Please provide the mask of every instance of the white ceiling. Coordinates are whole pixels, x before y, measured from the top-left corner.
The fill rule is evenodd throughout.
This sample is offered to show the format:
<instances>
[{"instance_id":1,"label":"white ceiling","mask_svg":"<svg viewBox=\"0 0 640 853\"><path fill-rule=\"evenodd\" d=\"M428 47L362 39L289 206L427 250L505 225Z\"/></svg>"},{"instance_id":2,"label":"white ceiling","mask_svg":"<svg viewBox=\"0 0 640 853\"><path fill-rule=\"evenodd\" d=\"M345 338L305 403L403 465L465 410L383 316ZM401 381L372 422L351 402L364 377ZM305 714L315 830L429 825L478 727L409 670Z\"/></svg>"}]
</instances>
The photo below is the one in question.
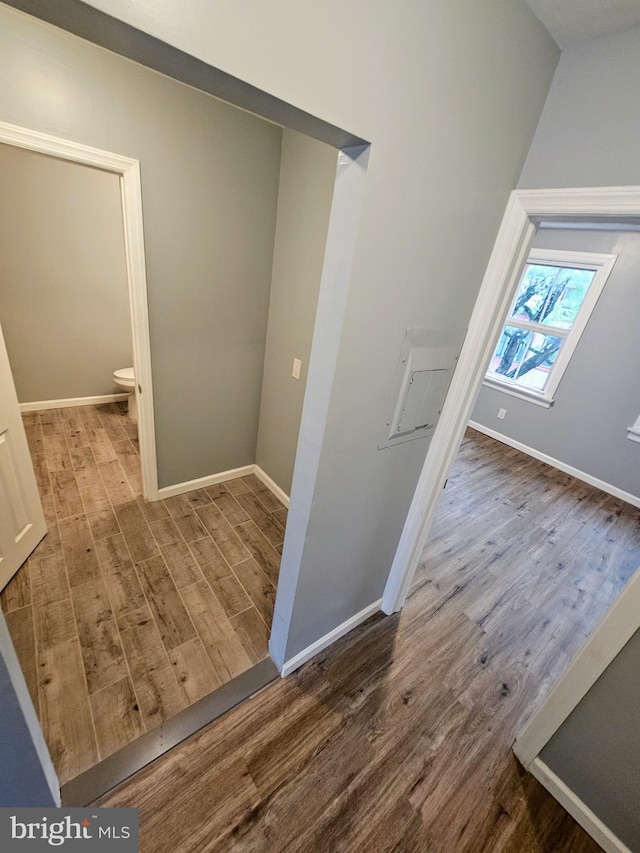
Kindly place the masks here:
<instances>
[{"instance_id":1,"label":"white ceiling","mask_svg":"<svg viewBox=\"0 0 640 853\"><path fill-rule=\"evenodd\" d=\"M570 43L579 41L629 28L640 24L640 0L526 0L528 6L549 32L561 48Z\"/></svg>"}]
</instances>

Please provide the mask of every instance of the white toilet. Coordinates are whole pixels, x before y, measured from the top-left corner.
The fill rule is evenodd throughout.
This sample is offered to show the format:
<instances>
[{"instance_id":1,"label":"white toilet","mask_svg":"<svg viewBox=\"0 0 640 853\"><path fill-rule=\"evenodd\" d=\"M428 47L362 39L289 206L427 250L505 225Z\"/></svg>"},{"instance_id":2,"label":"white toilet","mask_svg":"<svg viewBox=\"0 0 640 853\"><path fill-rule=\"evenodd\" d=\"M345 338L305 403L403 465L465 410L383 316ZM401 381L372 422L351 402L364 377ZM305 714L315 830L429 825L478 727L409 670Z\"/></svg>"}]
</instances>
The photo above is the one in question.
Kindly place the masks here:
<instances>
[{"instance_id":1,"label":"white toilet","mask_svg":"<svg viewBox=\"0 0 640 853\"><path fill-rule=\"evenodd\" d=\"M128 403L127 414L133 421L137 420L137 411L136 384L133 367L129 367L114 371L113 376L113 380L116 385L128 392Z\"/></svg>"}]
</instances>

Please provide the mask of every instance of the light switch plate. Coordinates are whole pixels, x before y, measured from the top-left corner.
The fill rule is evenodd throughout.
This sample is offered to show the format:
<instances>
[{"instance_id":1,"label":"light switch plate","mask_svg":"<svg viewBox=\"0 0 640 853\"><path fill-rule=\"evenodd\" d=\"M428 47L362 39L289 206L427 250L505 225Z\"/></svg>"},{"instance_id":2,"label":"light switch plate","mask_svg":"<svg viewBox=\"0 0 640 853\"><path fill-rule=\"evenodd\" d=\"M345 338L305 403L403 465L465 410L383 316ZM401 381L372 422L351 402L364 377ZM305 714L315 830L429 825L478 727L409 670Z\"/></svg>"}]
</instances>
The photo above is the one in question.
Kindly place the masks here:
<instances>
[{"instance_id":1,"label":"light switch plate","mask_svg":"<svg viewBox=\"0 0 640 853\"><path fill-rule=\"evenodd\" d=\"M301 371L301 360L297 358L294 358L293 361L292 375L295 379L299 380Z\"/></svg>"}]
</instances>

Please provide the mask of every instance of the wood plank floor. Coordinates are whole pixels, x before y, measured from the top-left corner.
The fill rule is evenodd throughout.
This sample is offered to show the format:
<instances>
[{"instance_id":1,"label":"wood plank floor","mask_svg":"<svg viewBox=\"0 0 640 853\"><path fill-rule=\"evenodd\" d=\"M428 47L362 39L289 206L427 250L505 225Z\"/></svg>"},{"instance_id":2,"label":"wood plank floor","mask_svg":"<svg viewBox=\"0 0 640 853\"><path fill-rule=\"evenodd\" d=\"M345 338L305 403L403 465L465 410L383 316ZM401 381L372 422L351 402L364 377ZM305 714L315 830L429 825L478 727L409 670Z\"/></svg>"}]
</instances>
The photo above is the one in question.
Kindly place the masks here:
<instances>
[{"instance_id":1,"label":"wood plank floor","mask_svg":"<svg viewBox=\"0 0 640 853\"><path fill-rule=\"evenodd\" d=\"M25 413L23 417L50 532L0 595L0 600L61 784L66 782L266 657L287 511L254 475L154 503L143 501L136 426L116 404Z\"/></svg>"},{"instance_id":2,"label":"wood plank floor","mask_svg":"<svg viewBox=\"0 0 640 853\"><path fill-rule=\"evenodd\" d=\"M263 851L414 851L438 853L593 853L600 849L517 762L510 750L516 735L640 561L640 511L490 439L469 431L454 467L412 593L402 614L374 617L289 678L274 683L161 758L100 801L100 805L140 807L143 853Z\"/></svg>"}]
</instances>

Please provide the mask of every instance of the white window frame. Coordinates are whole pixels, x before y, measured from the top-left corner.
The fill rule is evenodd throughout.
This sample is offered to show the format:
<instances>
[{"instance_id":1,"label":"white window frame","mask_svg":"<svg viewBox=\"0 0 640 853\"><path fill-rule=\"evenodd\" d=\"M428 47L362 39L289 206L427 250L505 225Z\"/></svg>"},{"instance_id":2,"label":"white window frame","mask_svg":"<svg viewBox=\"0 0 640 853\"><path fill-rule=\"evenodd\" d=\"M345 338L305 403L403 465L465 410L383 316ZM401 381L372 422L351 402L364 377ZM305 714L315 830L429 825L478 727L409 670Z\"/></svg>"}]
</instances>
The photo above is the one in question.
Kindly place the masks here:
<instances>
[{"instance_id":1,"label":"white window frame","mask_svg":"<svg viewBox=\"0 0 640 853\"><path fill-rule=\"evenodd\" d=\"M553 404L556 391L594 308L617 259L617 255L542 249L532 249L527 258L526 264L538 264L592 270L596 272L571 329L563 329L549 325L544 326L545 334L563 338L564 343L559 350L544 389L540 391L522 386L509 378L500 379L494 374L486 373L483 381L485 385L544 407L549 407ZM507 326L529 329L530 325L511 317L522 279L522 273L517 279L509 304L509 309L504 320L503 329Z\"/></svg>"}]
</instances>

